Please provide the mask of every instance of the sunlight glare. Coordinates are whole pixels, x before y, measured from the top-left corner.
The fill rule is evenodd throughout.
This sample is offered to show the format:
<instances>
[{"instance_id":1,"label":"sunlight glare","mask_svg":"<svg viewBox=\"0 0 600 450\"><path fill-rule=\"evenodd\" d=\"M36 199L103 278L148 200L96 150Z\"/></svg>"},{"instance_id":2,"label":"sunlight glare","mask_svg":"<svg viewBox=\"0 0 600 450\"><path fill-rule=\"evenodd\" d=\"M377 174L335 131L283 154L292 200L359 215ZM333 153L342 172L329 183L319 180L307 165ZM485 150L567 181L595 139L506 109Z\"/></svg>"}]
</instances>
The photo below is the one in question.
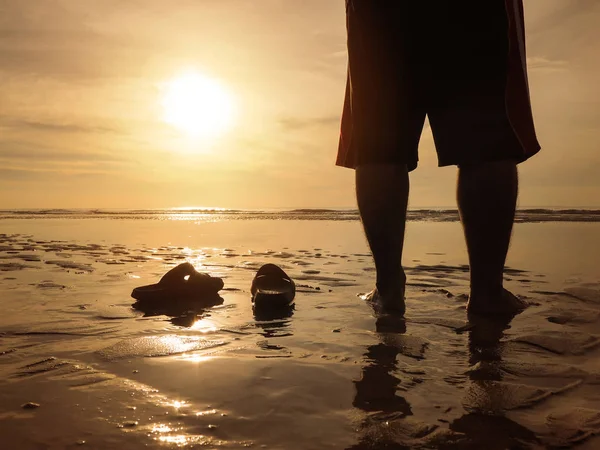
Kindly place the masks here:
<instances>
[{"instance_id":1,"label":"sunlight glare","mask_svg":"<svg viewBox=\"0 0 600 450\"><path fill-rule=\"evenodd\" d=\"M164 114L163 118L165 122L187 133L190 137L199 138L213 137L221 134L228 130L232 125L234 117L234 103L233 98L223 85L216 80L195 72L189 72L170 80L167 84L162 103Z\"/></svg>"}]
</instances>

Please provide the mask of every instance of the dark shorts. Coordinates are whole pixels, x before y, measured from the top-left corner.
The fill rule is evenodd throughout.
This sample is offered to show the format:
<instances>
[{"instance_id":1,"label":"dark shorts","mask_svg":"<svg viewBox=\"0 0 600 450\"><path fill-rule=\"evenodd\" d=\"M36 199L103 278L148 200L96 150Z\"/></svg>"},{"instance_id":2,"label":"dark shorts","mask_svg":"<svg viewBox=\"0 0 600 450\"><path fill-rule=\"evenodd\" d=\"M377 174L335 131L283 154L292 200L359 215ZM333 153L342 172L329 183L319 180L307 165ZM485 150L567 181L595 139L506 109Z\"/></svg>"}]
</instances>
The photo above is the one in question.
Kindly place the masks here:
<instances>
[{"instance_id":1,"label":"dark shorts","mask_svg":"<svg viewBox=\"0 0 600 450\"><path fill-rule=\"evenodd\" d=\"M346 0L349 68L337 165L354 168L362 164L388 163L406 164L411 171L417 166L419 141L426 115L429 119L440 166L475 164L488 161L507 160L524 161L539 151L531 110L526 69L522 0Z\"/></svg>"}]
</instances>

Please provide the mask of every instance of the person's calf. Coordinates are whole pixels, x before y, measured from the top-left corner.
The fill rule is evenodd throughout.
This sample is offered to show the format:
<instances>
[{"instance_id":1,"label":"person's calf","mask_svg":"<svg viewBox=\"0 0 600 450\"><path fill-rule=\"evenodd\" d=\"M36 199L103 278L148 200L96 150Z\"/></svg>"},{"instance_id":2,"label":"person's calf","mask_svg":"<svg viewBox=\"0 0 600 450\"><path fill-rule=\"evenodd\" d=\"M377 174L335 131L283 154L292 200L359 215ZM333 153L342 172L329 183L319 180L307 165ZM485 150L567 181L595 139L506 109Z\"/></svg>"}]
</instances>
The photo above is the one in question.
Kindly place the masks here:
<instances>
[{"instance_id":1,"label":"person's calf","mask_svg":"<svg viewBox=\"0 0 600 450\"><path fill-rule=\"evenodd\" d=\"M513 161L497 161L460 167L457 196L461 220L464 229L469 257L471 289L469 310L473 312L496 314L497 313L516 313L524 308L523 302L503 288L503 272L512 232L516 205L518 186L517 164Z\"/></svg>"},{"instance_id":2,"label":"person's calf","mask_svg":"<svg viewBox=\"0 0 600 450\"><path fill-rule=\"evenodd\" d=\"M356 189L358 206L365 234L373 257L377 275L376 289L362 297L371 302L375 302L385 309L391 309L404 312L404 293L406 280L401 263L409 188L408 170L406 165L390 164L370 164L361 166L356 169Z\"/></svg>"}]
</instances>

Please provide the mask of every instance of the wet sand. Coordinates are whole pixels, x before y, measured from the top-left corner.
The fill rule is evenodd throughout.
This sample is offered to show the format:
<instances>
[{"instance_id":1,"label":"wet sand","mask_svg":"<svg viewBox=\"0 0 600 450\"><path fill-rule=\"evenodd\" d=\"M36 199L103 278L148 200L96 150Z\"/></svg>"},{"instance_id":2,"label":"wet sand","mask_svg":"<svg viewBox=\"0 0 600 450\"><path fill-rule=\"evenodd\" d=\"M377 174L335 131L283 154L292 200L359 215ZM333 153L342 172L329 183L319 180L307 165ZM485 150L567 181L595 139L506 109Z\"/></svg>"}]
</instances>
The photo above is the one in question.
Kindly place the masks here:
<instances>
[{"instance_id":1,"label":"wet sand","mask_svg":"<svg viewBox=\"0 0 600 450\"><path fill-rule=\"evenodd\" d=\"M93 448L140 448L399 449L404 448L485 449L570 447L600 448L600 273L600 225L593 223L517 224L507 271L507 287L534 304L509 324L466 317L468 271L459 223L409 223L404 262L409 280L406 321L375 317L355 294L371 289L374 272L358 222L254 220L207 223L121 220L14 220L2 221L0 240L0 292L4 313L0 319L0 432L4 448L34 449ZM207 310L152 316L132 309L131 289L155 281L171 267L185 260L201 270L224 278L223 304ZM297 282L296 310L279 317L253 317L250 300L250 283L257 269L266 262L279 264Z\"/></svg>"}]
</instances>

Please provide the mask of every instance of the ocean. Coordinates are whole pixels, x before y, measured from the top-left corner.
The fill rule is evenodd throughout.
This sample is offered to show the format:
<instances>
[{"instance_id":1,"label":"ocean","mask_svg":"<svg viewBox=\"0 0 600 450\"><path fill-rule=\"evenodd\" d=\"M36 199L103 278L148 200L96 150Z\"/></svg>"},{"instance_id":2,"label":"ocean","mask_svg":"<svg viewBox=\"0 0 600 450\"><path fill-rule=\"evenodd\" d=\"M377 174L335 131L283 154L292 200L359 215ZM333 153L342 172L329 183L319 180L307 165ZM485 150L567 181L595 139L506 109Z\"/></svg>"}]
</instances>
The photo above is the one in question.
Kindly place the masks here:
<instances>
[{"instance_id":1,"label":"ocean","mask_svg":"<svg viewBox=\"0 0 600 450\"><path fill-rule=\"evenodd\" d=\"M0 210L0 219L25 219L48 218L75 219L118 219L211 221L220 220L328 220L337 221L360 220L358 210L354 209L301 208L297 209L237 209L215 208L176 208L154 209L85 209L24 209ZM527 208L518 210L516 214L516 222L532 223L537 222L600 222L600 209ZM407 214L407 221L453 222L459 220L459 214L456 209L435 208L431 209L410 209Z\"/></svg>"}]
</instances>

